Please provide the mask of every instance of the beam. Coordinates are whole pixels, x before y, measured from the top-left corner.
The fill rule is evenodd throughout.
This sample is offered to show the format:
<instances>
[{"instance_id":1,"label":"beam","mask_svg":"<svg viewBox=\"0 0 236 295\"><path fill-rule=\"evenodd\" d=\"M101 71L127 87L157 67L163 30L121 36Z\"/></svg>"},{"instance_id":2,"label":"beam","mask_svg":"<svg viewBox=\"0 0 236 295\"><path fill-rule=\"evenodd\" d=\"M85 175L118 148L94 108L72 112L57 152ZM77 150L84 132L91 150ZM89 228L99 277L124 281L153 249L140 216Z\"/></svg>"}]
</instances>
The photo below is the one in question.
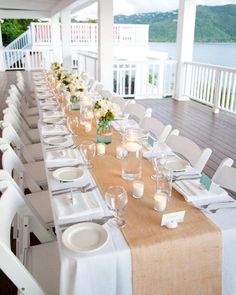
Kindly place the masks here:
<instances>
[{"instance_id":1,"label":"beam","mask_svg":"<svg viewBox=\"0 0 236 295\"><path fill-rule=\"evenodd\" d=\"M97 0L89 0L91 1L87 1L87 3L81 4L72 9L71 12L72 15L77 13L78 11L82 10L91 5L97 2Z\"/></svg>"},{"instance_id":2,"label":"beam","mask_svg":"<svg viewBox=\"0 0 236 295\"><path fill-rule=\"evenodd\" d=\"M177 65L175 89L175 99L180 100L185 100L190 98L184 96L185 87L188 87L188 81L184 66L184 62L191 62L192 60L194 40L195 25L196 13L196 0L179 0L178 26L177 29L177 55L176 53L177 61Z\"/></svg>"},{"instance_id":3,"label":"beam","mask_svg":"<svg viewBox=\"0 0 236 295\"><path fill-rule=\"evenodd\" d=\"M47 11L51 10L55 3L54 1L50 2L50 1L34 1L16 0L17 1L12 0L8 1L4 0L6 1L1 1L0 7L1 9L16 10L20 9L21 10L39 10L39 11L43 10Z\"/></svg>"},{"instance_id":4,"label":"beam","mask_svg":"<svg viewBox=\"0 0 236 295\"><path fill-rule=\"evenodd\" d=\"M50 18L51 15L49 11L43 11L25 10L27 11L21 10L0 10L0 14L2 19L30 19L35 18L33 19L42 18Z\"/></svg>"},{"instance_id":5,"label":"beam","mask_svg":"<svg viewBox=\"0 0 236 295\"><path fill-rule=\"evenodd\" d=\"M90 5L96 1L97 0L60 0L58 4L51 10L51 16L55 15L56 14L64 9L67 9L71 11L77 9L77 11L81 9L79 8L78 10L77 7L82 7L84 8Z\"/></svg>"}]
</instances>

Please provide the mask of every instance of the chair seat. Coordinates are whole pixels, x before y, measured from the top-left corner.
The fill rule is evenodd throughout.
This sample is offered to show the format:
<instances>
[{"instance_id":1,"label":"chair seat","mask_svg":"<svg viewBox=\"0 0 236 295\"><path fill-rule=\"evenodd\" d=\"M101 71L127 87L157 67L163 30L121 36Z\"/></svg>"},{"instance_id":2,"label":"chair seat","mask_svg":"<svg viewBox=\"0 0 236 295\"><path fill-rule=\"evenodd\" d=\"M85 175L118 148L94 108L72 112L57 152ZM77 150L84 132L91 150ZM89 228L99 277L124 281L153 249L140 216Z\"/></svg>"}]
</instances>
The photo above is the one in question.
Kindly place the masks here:
<instances>
[{"instance_id":1,"label":"chair seat","mask_svg":"<svg viewBox=\"0 0 236 295\"><path fill-rule=\"evenodd\" d=\"M41 143L34 143L36 144L31 144L27 145L27 148L30 153L36 161L43 160L43 156Z\"/></svg>"},{"instance_id":2,"label":"chair seat","mask_svg":"<svg viewBox=\"0 0 236 295\"><path fill-rule=\"evenodd\" d=\"M38 107L30 107L32 108L28 108L25 110L27 115L30 116L38 115L39 111L38 113Z\"/></svg>"},{"instance_id":3,"label":"chair seat","mask_svg":"<svg viewBox=\"0 0 236 295\"><path fill-rule=\"evenodd\" d=\"M50 242L30 247L27 252L27 259L26 266L36 280L40 285L45 292L45 294L52 295L59 295L60 269L60 264L58 248L57 242Z\"/></svg>"},{"instance_id":4,"label":"chair seat","mask_svg":"<svg viewBox=\"0 0 236 295\"><path fill-rule=\"evenodd\" d=\"M40 141L40 137L38 129L34 129L26 131L28 132L28 136L30 137L32 143L39 143Z\"/></svg>"},{"instance_id":5,"label":"chair seat","mask_svg":"<svg viewBox=\"0 0 236 295\"><path fill-rule=\"evenodd\" d=\"M37 128L38 124L39 116L37 115L35 116L25 116L25 119L30 127L31 128Z\"/></svg>"},{"instance_id":6,"label":"chair seat","mask_svg":"<svg viewBox=\"0 0 236 295\"><path fill-rule=\"evenodd\" d=\"M33 179L37 184L42 185L46 184L47 183L45 169L44 162L42 161L38 162L32 162L24 164L25 168L27 172Z\"/></svg>"},{"instance_id":7,"label":"chair seat","mask_svg":"<svg viewBox=\"0 0 236 295\"><path fill-rule=\"evenodd\" d=\"M52 223L53 221L53 216L51 208L51 204L49 198L49 192L47 191L40 191L42 192L38 192L25 195L28 197L31 204L39 214L45 223Z\"/></svg>"}]
</instances>

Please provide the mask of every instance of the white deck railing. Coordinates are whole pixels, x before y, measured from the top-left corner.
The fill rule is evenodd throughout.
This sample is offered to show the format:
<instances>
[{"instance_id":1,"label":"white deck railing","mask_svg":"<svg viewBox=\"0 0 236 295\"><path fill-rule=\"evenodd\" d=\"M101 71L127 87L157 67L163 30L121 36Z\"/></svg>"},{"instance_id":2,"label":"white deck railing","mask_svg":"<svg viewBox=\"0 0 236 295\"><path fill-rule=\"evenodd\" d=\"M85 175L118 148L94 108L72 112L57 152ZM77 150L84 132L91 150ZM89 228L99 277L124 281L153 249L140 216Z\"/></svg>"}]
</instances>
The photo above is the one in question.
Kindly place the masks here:
<instances>
[{"instance_id":1,"label":"white deck railing","mask_svg":"<svg viewBox=\"0 0 236 295\"><path fill-rule=\"evenodd\" d=\"M185 71L186 75L184 91L184 95L189 96L190 98L198 101L213 107L215 112L216 112L220 109L234 113L236 113L236 69L217 66L205 64L195 63L185 63Z\"/></svg>"},{"instance_id":2,"label":"white deck railing","mask_svg":"<svg viewBox=\"0 0 236 295\"><path fill-rule=\"evenodd\" d=\"M41 69L45 68L48 69L53 61L53 51L49 50L38 50L22 49L18 50L14 49L10 50L8 49L4 49L4 64L5 70L34 70Z\"/></svg>"},{"instance_id":3,"label":"white deck railing","mask_svg":"<svg viewBox=\"0 0 236 295\"><path fill-rule=\"evenodd\" d=\"M176 66L176 61L172 60L157 60L135 61L114 60L113 66L114 92L124 97L143 98L159 98L167 96L172 96L174 91L175 74ZM98 80L98 59L96 54L92 53L79 52L78 58L79 60L79 68L80 72L87 72L92 77Z\"/></svg>"},{"instance_id":4,"label":"white deck railing","mask_svg":"<svg viewBox=\"0 0 236 295\"><path fill-rule=\"evenodd\" d=\"M149 25L138 25L114 24L113 31L113 41L115 45L121 44L124 46L146 46L148 43ZM89 23L71 23L71 39L72 45L81 46L85 45L88 46L97 46L98 42L98 29L97 24ZM32 43L34 46L51 45L51 23L31 23Z\"/></svg>"},{"instance_id":5,"label":"white deck railing","mask_svg":"<svg viewBox=\"0 0 236 295\"><path fill-rule=\"evenodd\" d=\"M29 29L27 31L22 34L18 37L12 42L7 46L4 48L9 49L22 49L27 47L31 45L31 33Z\"/></svg>"}]
</instances>

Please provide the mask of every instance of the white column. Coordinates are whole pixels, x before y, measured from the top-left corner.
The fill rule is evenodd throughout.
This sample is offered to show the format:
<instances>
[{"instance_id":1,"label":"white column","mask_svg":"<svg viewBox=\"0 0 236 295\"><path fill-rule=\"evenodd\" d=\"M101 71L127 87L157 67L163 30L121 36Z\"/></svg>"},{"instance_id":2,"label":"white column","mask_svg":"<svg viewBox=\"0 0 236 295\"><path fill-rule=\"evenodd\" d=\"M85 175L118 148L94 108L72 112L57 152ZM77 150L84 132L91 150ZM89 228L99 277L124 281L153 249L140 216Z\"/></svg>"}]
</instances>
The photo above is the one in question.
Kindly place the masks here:
<instances>
[{"instance_id":1,"label":"white column","mask_svg":"<svg viewBox=\"0 0 236 295\"><path fill-rule=\"evenodd\" d=\"M2 19L0 19L0 48L3 47L2 36L2 32L1 27Z\"/></svg>"},{"instance_id":2,"label":"white column","mask_svg":"<svg viewBox=\"0 0 236 295\"><path fill-rule=\"evenodd\" d=\"M72 55L71 36L71 15L70 10L63 10L61 13L61 25L62 45L62 52L63 68L67 70L71 70L72 66Z\"/></svg>"},{"instance_id":3,"label":"white column","mask_svg":"<svg viewBox=\"0 0 236 295\"><path fill-rule=\"evenodd\" d=\"M184 96L184 92L185 82L187 78L185 74L184 62L191 62L192 60L193 49L194 39L195 24L196 12L196 0L179 0L178 26L177 29L177 66L176 77L175 96L174 98L178 100L185 100L189 98Z\"/></svg>"},{"instance_id":4,"label":"white column","mask_svg":"<svg viewBox=\"0 0 236 295\"><path fill-rule=\"evenodd\" d=\"M103 83L105 88L113 92L113 0L99 0L98 3L98 60L99 64L98 65L98 76L101 83Z\"/></svg>"},{"instance_id":5,"label":"white column","mask_svg":"<svg viewBox=\"0 0 236 295\"><path fill-rule=\"evenodd\" d=\"M1 25L2 21L0 18L0 71L5 71L5 67L4 56L4 50L2 40L2 36Z\"/></svg>"},{"instance_id":6,"label":"white column","mask_svg":"<svg viewBox=\"0 0 236 295\"><path fill-rule=\"evenodd\" d=\"M59 14L55 14L51 19L51 31L52 45L54 57L54 61L62 62L61 45L60 25L59 18Z\"/></svg>"}]
</instances>

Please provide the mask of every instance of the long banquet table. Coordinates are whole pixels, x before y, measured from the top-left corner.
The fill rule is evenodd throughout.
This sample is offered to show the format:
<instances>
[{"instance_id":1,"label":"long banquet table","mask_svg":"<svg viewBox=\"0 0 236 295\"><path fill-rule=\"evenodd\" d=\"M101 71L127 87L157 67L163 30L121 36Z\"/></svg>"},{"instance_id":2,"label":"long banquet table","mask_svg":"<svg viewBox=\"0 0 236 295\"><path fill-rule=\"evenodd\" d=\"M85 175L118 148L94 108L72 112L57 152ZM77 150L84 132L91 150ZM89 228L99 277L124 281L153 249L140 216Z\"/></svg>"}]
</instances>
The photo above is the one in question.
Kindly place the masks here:
<instances>
[{"instance_id":1,"label":"long banquet table","mask_svg":"<svg viewBox=\"0 0 236 295\"><path fill-rule=\"evenodd\" d=\"M39 127L46 166L49 190L51 192L56 189L84 184L88 181L98 184L98 189L93 191L92 196L99 205L99 211L84 215L76 214L77 207L63 210L63 206L69 206L66 202L66 196L56 197L50 194L51 203L58 240L61 264L60 294L105 295L127 295L132 294L137 295L194 294L221 294L223 273L223 294L236 294L236 283L235 279L236 261L233 249L236 244L236 218L233 213L233 209L227 211L227 218L224 210L214 215L205 214L190 203L186 202L179 192L173 189L172 198L165 213L185 210L185 222L181 224L175 229L169 229L160 226L162 214L153 211L153 199L155 183L150 177L152 170L151 164L147 159L143 159L143 174L142 179L145 184L145 196L141 199L132 199L132 183L121 179L121 162L115 156L115 148L122 141L119 133L113 129L112 144L106 146L106 154L102 156L96 156L93 162L94 166L90 172L84 168L84 178L77 183L61 183L53 178L52 173L47 168L51 166L71 165L72 161L64 161L58 151L58 161L50 161L49 153L53 153L44 142L44 131L45 127L42 121L45 113L41 108L42 105L39 100L40 116ZM110 222L104 225L109 234L109 239L104 248L92 253L75 253L66 248L62 241L62 230L60 226L64 223L85 220L110 214L104 202L103 197L107 187L115 184L122 185L128 192L128 205L124 212L124 217L128 225L120 230ZM96 130L95 125L90 133L85 133L83 126L79 126L79 135L75 140L76 145L87 139L96 140ZM83 162L79 151L74 149L76 156L73 160L73 164ZM80 116L78 111L67 112L67 116ZM71 213L65 218L65 212ZM222 252L224 260L222 269ZM60 216L60 212L64 214L64 218Z\"/></svg>"}]
</instances>

